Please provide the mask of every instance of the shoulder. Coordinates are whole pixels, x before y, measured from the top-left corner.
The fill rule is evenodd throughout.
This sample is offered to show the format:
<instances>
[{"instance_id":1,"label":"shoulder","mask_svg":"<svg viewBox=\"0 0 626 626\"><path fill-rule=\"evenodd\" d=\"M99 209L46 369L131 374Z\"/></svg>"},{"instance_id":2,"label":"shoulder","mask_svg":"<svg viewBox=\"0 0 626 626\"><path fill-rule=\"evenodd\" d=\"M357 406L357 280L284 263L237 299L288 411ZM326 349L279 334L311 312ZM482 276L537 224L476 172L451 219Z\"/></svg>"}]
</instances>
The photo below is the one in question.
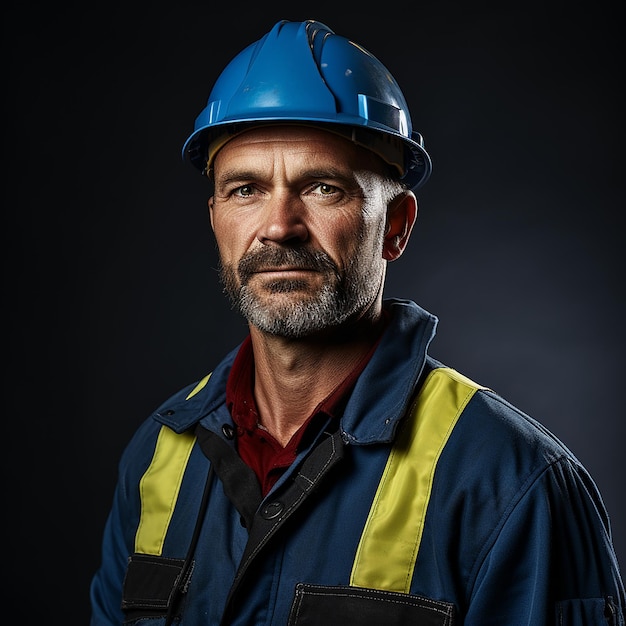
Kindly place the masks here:
<instances>
[{"instance_id":1,"label":"shoulder","mask_svg":"<svg viewBox=\"0 0 626 626\"><path fill-rule=\"evenodd\" d=\"M499 536L506 536L512 541L516 535L522 536L534 524L538 533L549 534L558 528L569 528L570 536L586 533L607 532L608 522L599 492L586 468L559 438L542 424L496 393L484 387L476 386L471 394L460 395L459 413L440 452L434 473L429 509L436 528L452 525L449 536L463 536L465 543L473 545L470 552L476 554ZM442 413L438 411L435 419L441 419Z\"/></svg>"},{"instance_id":2,"label":"shoulder","mask_svg":"<svg viewBox=\"0 0 626 626\"><path fill-rule=\"evenodd\" d=\"M474 459L481 458L487 463L499 467L505 459L519 462L523 459L530 465L547 466L561 459L568 459L577 464L578 460L559 438L540 422L488 387L469 378L457 371L429 358L428 371L422 389L422 393L429 388L437 390L437 399L432 401L436 406L437 419L441 419L444 411L454 412L448 444L450 453L457 455L460 462L466 455ZM437 378L440 382L432 384L432 378Z\"/></svg>"},{"instance_id":3,"label":"shoulder","mask_svg":"<svg viewBox=\"0 0 626 626\"><path fill-rule=\"evenodd\" d=\"M494 500L511 505L529 490L558 478L565 468L575 481L587 482L588 475L580 462L558 437L538 421L495 392L464 377L454 370L442 367L432 370L443 380L439 386L445 388L447 394L435 409L433 419L439 421L445 419L446 402L449 406L447 411L457 411L450 423L448 435L437 465L438 481L447 486L456 482L455 488L467 494L482 494L487 501Z\"/></svg>"},{"instance_id":4,"label":"shoulder","mask_svg":"<svg viewBox=\"0 0 626 626\"><path fill-rule=\"evenodd\" d=\"M237 346L211 371L199 379L181 388L172 394L141 423L126 446L120 461L120 475L130 483L139 480L150 464L154 455L159 437L164 429L180 434L192 431L201 419L224 403L226 382L234 358L239 346Z\"/></svg>"}]
</instances>

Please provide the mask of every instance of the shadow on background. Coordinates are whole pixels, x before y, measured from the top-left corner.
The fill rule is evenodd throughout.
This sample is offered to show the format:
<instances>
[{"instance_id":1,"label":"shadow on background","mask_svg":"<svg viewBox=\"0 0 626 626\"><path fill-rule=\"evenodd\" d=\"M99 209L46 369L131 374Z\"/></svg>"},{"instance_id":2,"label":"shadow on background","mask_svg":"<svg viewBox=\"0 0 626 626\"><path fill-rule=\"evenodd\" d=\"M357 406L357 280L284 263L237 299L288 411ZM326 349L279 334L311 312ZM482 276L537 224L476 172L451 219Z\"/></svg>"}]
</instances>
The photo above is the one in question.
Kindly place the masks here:
<instances>
[{"instance_id":1,"label":"shadow on background","mask_svg":"<svg viewBox=\"0 0 626 626\"><path fill-rule=\"evenodd\" d=\"M620 562L626 563L626 527L620 459L623 453L624 305L624 123L620 103L623 8L615 1L579 7L557 2L474 7L450 1L391 8L390 15L372 14L362 8L334 13L334 3L300 3L298 9L212 9L207 3L181 2L165 7L115 4L42 7L29 2L10 9L4 22L5 94L5 296L9 407L5 457L11 459L7 477L9 502L17 508L13 562L20 562L13 602L34 619L60 613L70 623L88 623L88 583L99 561L99 544L123 447L142 420L171 393L202 376L245 335L245 326L231 313L217 281L215 251L207 217L205 181L180 159L180 150L220 70L246 44L258 39L279 19L317 19L368 48L392 71L403 89L434 162L434 175L420 194L420 214L409 251L389 268L387 295L413 299L440 318L439 334L430 350L435 357L503 395L556 433L590 470L605 497Z\"/></svg>"}]
</instances>

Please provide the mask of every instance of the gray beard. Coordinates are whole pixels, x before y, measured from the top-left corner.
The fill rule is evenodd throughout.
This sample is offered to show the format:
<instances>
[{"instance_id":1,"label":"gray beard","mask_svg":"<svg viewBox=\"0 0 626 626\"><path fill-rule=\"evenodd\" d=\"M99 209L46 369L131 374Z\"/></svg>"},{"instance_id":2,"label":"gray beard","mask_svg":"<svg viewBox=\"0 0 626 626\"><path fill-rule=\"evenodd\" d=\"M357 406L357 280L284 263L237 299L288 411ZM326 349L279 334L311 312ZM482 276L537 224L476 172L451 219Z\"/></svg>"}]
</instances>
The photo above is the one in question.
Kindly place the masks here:
<instances>
[{"instance_id":1,"label":"gray beard","mask_svg":"<svg viewBox=\"0 0 626 626\"><path fill-rule=\"evenodd\" d=\"M377 295L379 284L374 285L368 271L360 270L357 264L352 264L342 274L329 256L322 252L311 251L305 248L275 248L269 247L244 255L237 267L238 283L233 266L224 267L220 262L220 278L232 304L251 325L266 333L292 339L302 338L341 324L370 304ZM324 275L323 286L315 293L303 292L304 282L296 280L281 280L270 284L262 296L249 287L249 280L253 273L264 267L274 267L284 265L316 270ZM290 293L294 293L294 297L284 297Z\"/></svg>"}]
</instances>

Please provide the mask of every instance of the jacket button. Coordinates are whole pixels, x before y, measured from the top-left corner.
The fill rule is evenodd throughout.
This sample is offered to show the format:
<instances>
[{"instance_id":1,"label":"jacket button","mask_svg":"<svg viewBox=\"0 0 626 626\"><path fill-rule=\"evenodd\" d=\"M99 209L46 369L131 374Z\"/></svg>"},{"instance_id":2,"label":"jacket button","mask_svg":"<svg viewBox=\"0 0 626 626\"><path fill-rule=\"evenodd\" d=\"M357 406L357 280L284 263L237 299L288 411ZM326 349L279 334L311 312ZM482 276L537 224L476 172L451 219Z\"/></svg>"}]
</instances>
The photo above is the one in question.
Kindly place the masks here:
<instances>
[{"instance_id":1,"label":"jacket button","mask_svg":"<svg viewBox=\"0 0 626 626\"><path fill-rule=\"evenodd\" d=\"M272 502L265 505L262 509L260 513L263 518L267 520L273 519L279 516L283 512L284 508L284 504L280 502Z\"/></svg>"},{"instance_id":2,"label":"jacket button","mask_svg":"<svg viewBox=\"0 0 626 626\"><path fill-rule=\"evenodd\" d=\"M232 440L235 436L235 432L234 427L229 424L224 424L222 427L222 432L226 439Z\"/></svg>"}]
</instances>

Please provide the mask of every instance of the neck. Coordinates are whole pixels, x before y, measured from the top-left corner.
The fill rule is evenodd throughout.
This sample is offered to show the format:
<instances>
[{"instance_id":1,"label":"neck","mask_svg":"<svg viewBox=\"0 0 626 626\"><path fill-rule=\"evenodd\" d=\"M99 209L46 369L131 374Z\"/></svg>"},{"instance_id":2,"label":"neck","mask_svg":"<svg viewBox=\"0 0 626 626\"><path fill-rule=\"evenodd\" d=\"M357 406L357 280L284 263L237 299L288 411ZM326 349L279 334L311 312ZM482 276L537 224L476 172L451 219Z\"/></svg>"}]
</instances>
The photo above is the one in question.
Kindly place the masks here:
<instances>
[{"instance_id":1,"label":"neck","mask_svg":"<svg viewBox=\"0 0 626 626\"><path fill-rule=\"evenodd\" d=\"M286 445L293 435L307 419L318 404L328 396L347 376L370 349L382 331L383 321L380 314L375 320L362 320L356 327L344 328L319 336L294 340L268 335L253 327L250 331L254 354L255 370L254 394L261 423L282 446Z\"/></svg>"}]
</instances>

